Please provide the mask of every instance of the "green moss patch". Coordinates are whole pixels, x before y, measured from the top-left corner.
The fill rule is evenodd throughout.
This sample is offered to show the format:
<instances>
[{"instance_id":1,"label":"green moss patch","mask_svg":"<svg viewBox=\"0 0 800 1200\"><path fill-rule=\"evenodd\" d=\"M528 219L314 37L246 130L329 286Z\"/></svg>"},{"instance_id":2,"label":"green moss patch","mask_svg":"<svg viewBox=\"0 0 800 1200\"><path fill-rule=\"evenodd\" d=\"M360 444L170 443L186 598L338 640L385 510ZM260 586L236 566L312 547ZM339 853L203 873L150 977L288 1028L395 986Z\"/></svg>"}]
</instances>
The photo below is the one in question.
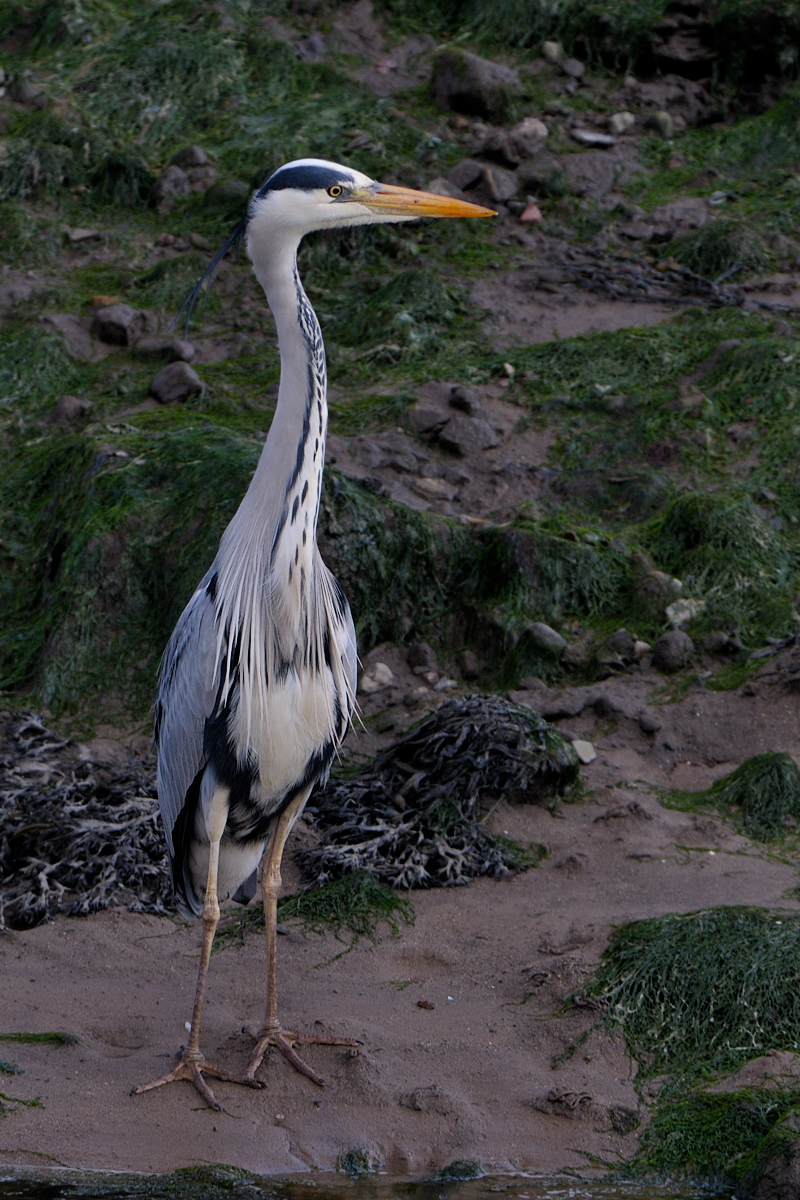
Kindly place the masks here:
<instances>
[{"instance_id":1,"label":"green moss patch","mask_svg":"<svg viewBox=\"0 0 800 1200\"><path fill-rule=\"evenodd\" d=\"M768 752L748 759L731 773L718 781L703 793L667 793L665 800L670 807L685 809L709 808L732 817L745 834L760 841L770 841L779 839L796 830L800 821L800 769L788 753Z\"/></svg>"},{"instance_id":2,"label":"green moss patch","mask_svg":"<svg viewBox=\"0 0 800 1200\"><path fill-rule=\"evenodd\" d=\"M644 1076L664 1074L690 1081L728 1073L772 1049L800 1052L800 916L736 906L637 921L615 931L589 992L606 1005L606 1024L621 1031Z\"/></svg>"}]
</instances>

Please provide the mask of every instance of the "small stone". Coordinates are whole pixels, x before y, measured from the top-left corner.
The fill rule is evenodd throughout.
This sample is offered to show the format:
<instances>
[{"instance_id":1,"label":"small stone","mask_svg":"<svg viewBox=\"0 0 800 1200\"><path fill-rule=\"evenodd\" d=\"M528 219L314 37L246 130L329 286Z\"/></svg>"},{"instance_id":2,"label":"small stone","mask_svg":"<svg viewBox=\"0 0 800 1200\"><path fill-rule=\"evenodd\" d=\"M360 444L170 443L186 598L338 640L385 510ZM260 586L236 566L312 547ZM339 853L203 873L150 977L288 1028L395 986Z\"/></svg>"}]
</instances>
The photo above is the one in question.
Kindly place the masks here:
<instances>
[{"instance_id":1,"label":"small stone","mask_svg":"<svg viewBox=\"0 0 800 1200\"><path fill-rule=\"evenodd\" d=\"M650 644L645 641L637 639L634 644L634 657L638 659L649 653L652 648Z\"/></svg>"},{"instance_id":2,"label":"small stone","mask_svg":"<svg viewBox=\"0 0 800 1200\"><path fill-rule=\"evenodd\" d=\"M434 102L440 107L480 117L501 125L508 115L513 97L521 93L522 87L518 72L504 65L488 60L456 47L451 47L442 50L435 55L432 69L431 92Z\"/></svg>"},{"instance_id":3,"label":"small stone","mask_svg":"<svg viewBox=\"0 0 800 1200\"><path fill-rule=\"evenodd\" d=\"M555 658L560 658L567 647L567 642L559 633L544 623L536 622L527 627L527 632L534 645L541 651Z\"/></svg>"},{"instance_id":4,"label":"small stone","mask_svg":"<svg viewBox=\"0 0 800 1200\"><path fill-rule=\"evenodd\" d=\"M613 135L618 136L626 132L635 125L636 117L628 110L613 114L609 119L609 129Z\"/></svg>"},{"instance_id":5,"label":"small stone","mask_svg":"<svg viewBox=\"0 0 800 1200\"><path fill-rule=\"evenodd\" d=\"M495 447L499 444L499 438L493 427L481 417L470 417L456 413L447 422L439 434L439 443L446 449L460 456L465 457L478 452Z\"/></svg>"},{"instance_id":6,"label":"small stone","mask_svg":"<svg viewBox=\"0 0 800 1200\"><path fill-rule=\"evenodd\" d=\"M204 149L198 145L193 145L182 149L175 154L172 159L172 163L183 169L189 168L206 166L208 163L208 157Z\"/></svg>"},{"instance_id":7,"label":"small stone","mask_svg":"<svg viewBox=\"0 0 800 1200\"><path fill-rule=\"evenodd\" d=\"M647 734L653 734L659 731L662 726L660 721L654 716L646 712L642 712L638 718L638 723L641 730Z\"/></svg>"},{"instance_id":8,"label":"small stone","mask_svg":"<svg viewBox=\"0 0 800 1200\"><path fill-rule=\"evenodd\" d=\"M572 58L566 58L560 64L563 72L575 80L582 78L585 72L585 64L579 60Z\"/></svg>"},{"instance_id":9,"label":"small stone","mask_svg":"<svg viewBox=\"0 0 800 1200\"><path fill-rule=\"evenodd\" d=\"M380 662L376 662L371 669L370 673L375 680L379 683L381 687L387 687L392 685L394 681L394 674L387 664Z\"/></svg>"},{"instance_id":10,"label":"small stone","mask_svg":"<svg viewBox=\"0 0 800 1200\"><path fill-rule=\"evenodd\" d=\"M135 357L153 360L161 359L170 362L178 360L191 361L195 354L195 348L190 342L175 338L154 337L143 337L135 344Z\"/></svg>"},{"instance_id":11,"label":"small stone","mask_svg":"<svg viewBox=\"0 0 800 1200\"><path fill-rule=\"evenodd\" d=\"M457 681L448 677L444 677L437 682L434 686L434 692L439 693L449 690L452 690L458 687Z\"/></svg>"},{"instance_id":12,"label":"small stone","mask_svg":"<svg viewBox=\"0 0 800 1200\"><path fill-rule=\"evenodd\" d=\"M695 651L694 644L687 634L681 630L675 629L660 636L655 645L653 662L657 669L669 673L676 671L687 665Z\"/></svg>"},{"instance_id":13,"label":"small stone","mask_svg":"<svg viewBox=\"0 0 800 1200\"><path fill-rule=\"evenodd\" d=\"M538 205L534 204L528 204L518 218L521 223L537 223L543 219L541 211Z\"/></svg>"},{"instance_id":14,"label":"small stone","mask_svg":"<svg viewBox=\"0 0 800 1200\"><path fill-rule=\"evenodd\" d=\"M663 137L668 139L674 136L675 130L675 125L672 116L667 112L662 110L648 115L644 122L645 129L650 129L656 131Z\"/></svg>"},{"instance_id":15,"label":"small stone","mask_svg":"<svg viewBox=\"0 0 800 1200\"><path fill-rule=\"evenodd\" d=\"M319 33L313 33L302 39L297 45L297 51L298 57L307 62L319 62L326 54L326 45L324 37Z\"/></svg>"},{"instance_id":16,"label":"small stone","mask_svg":"<svg viewBox=\"0 0 800 1200\"><path fill-rule=\"evenodd\" d=\"M187 196L191 193L191 185L188 175L179 166L171 165L162 171L155 183L153 193L155 200L160 203L168 203L173 200Z\"/></svg>"},{"instance_id":17,"label":"small stone","mask_svg":"<svg viewBox=\"0 0 800 1200\"><path fill-rule=\"evenodd\" d=\"M703 649L708 653L714 656L728 656L731 652L732 639L723 631L713 631L705 640L703 644Z\"/></svg>"},{"instance_id":18,"label":"small stone","mask_svg":"<svg viewBox=\"0 0 800 1200\"><path fill-rule=\"evenodd\" d=\"M593 130L589 130L580 128L570 130L571 137L580 144L591 147L608 148L616 145L616 138L612 135Z\"/></svg>"},{"instance_id":19,"label":"small stone","mask_svg":"<svg viewBox=\"0 0 800 1200\"><path fill-rule=\"evenodd\" d=\"M47 419L47 423L66 426L80 423L88 414L90 406L87 401L71 395L62 395L52 409Z\"/></svg>"},{"instance_id":20,"label":"small stone","mask_svg":"<svg viewBox=\"0 0 800 1200\"><path fill-rule=\"evenodd\" d=\"M189 240L192 246L197 249L207 251L211 250L211 243L208 239L201 235L196 233L189 233Z\"/></svg>"},{"instance_id":21,"label":"small stone","mask_svg":"<svg viewBox=\"0 0 800 1200\"><path fill-rule=\"evenodd\" d=\"M364 695L371 695L381 690L381 685L373 678L368 674L364 674L359 678L357 689L358 693Z\"/></svg>"},{"instance_id":22,"label":"small stone","mask_svg":"<svg viewBox=\"0 0 800 1200\"><path fill-rule=\"evenodd\" d=\"M442 409L433 406L423 401L415 404L408 411L408 419L414 432L422 436L434 436L450 420L450 414Z\"/></svg>"},{"instance_id":23,"label":"small stone","mask_svg":"<svg viewBox=\"0 0 800 1200\"><path fill-rule=\"evenodd\" d=\"M101 232L90 228L74 228L64 225L62 231L69 242L74 245L88 241L98 239L102 236Z\"/></svg>"},{"instance_id":24,"label":"small stone","mask_svg":"<svg viewBox=\"0 0 800 1200\"><path fill-rule=\"evenodd\" d=\"M425 999L421 999L417 1001L417 1007L424 1010L431 1011L435 1010L435 1004Z\"/></svg>"},{"instance_id":25,"label":"small stone","mask_svg":"<svg viewBox=\"0 0 800 1200\"><path fill-rule=\"evenodd\" d=\"M635 651L635 640L631 634L625 629L620 629L613 634L609 639L609 646L610 650L624 658L633 658Z\"/></svg>"},{"instance_id":26,"label":"small stone","mask_svg":"<svg viewBox=\"0 0 800 1200\"><path fill-rule=\"evenodd\" d=\"M447 181L463 192L478 183L483 177L484 164L472 159L463 159L447 172Z\"/></svg>"},{"instance_id":27,"label":"small stone","mask_svg":"<svg viewBox=\"0 0 800 1200\"><path fill-rule=\"evenodd\" d=\"M203 383L196 373L186 362L176 361L166 366L156 374L150 386L150 393L162 404L181 402L203 391Z\"/></svg>"},{"instance_id":28,"label":"small stone","mask_svg":"<svg viewBox=\"0 0 800 1200\"><path fill-rule=\"evenodd\" d=\"M94 317L92 332L104 343L113 345L130 346L142 336L148 323L146 314L125 304L116 304L108 307L100 307Z\"/></svg>"},{"instance_id":29,"label":"small stone","mask_svg":"<svg viewBox=\"0 0 800 1200\"><path fill-rule=\"evenodd\" d=\"M472 416L483 415L483 406L474 391L466 386L452 386L449 401L451 407Z\"/></svg>"},{"instance_id":30,"label":"small stone","mask_svg":"<svg viewBox=\"0 0 800 1200\"><path fill-rule=\"evenodd\" d=\"M434 501L438 500L451 501L455 496L458 488L442 479L426 477L414 477L409 480L412 490L425 499Z\"/></svg>"},{"instance_id":31,"label":"small stone","mask_svg":"<svg viewBox=\"0 0 800 1200\"><path fill-rule=\"evenodd\" d=\"M560 42L554 41L545 41L542 45L541 52L542 56L549 65L559 65L564 61L565 57L564 49Z\"/></svg>"},{"instance_id":32,"label":"small stone","mask_svg":"<svg viewBox=\"0 0 800 1200\"><path fill-rule=\"evenodd\" d=\"M587 765L594 761L597 757L596 751L592 743L583 739L572 740L572 746L576 753L581 764Z\"/></svg>"},{"instance_id":33,"label":"small stone","mask_svg":"<svg viewBox=\"0 0 800 1200\"><path fill-rule=\"evenodd\" d=\"M700 614L706 608L705 601L691 598L677 600L668 606L665 611L668 620L674 629L679 629L688 624Z\"/></svg>"},{"instance_id":34,"label":"small stone","mask_svg":"<svg viewBox=\"0 0 800 1200\"><path fill-rule=\"evenodd\" d=\"M479 664L476 654L472 650L466 649L459 654L459 664L463 678L470 681L477 679L480 673Z\"/></svg>"},{"instance_id":35,"label":"small stone","mask_svg":"<svg viewBox=\"0 0 800 1200\"><path fill-rule=\"evenodd\" d=\"M417 668L423 668L427 670L437 670L437 661L436 652L430 644L426 642L414 642L409 645L406 656L408 664L412 669Z\"/></svg>"},{"instance_id":36,"label":"small stone","mask_svg":"<svg viewBox=\"0 0 800 1200\"><path fill-rule=\"evenodd\" d=\"M438 177L427 184L426 190L430 193L455 199L466 201L468 198L462 190L448 180L442 177Z\"/></svg>"}]
</instances>

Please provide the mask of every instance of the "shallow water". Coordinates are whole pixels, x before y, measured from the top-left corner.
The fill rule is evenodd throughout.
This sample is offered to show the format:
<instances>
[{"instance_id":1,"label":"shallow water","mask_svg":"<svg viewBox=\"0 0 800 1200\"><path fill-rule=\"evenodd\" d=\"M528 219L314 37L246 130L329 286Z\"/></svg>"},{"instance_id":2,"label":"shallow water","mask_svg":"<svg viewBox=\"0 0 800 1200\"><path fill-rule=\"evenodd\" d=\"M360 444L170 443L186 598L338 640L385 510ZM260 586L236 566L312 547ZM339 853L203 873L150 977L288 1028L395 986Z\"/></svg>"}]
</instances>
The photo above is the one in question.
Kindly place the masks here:
<instances>
[{"instance_id":1,"label":"shallow water","mask_svg":"<svg viewBox=\"0 0 800 1200\"><path fill-rule=\"evenodd\" d=\"M355 1180L339 1174L297 1179L259 1179L239 1173L196 1173L189 1171L158 1177L94 1175L63 1173L34 1177L26 1173L0 1179L0 1200L177 1200L312 1200L368 1200L491 1200L498 1195L510 1200L697 1200L710 1194L708 1189L620 1183L565 1177L485 1177L471 1181L409 1180L372 1175Z\"/></svg>"}]
</instances>

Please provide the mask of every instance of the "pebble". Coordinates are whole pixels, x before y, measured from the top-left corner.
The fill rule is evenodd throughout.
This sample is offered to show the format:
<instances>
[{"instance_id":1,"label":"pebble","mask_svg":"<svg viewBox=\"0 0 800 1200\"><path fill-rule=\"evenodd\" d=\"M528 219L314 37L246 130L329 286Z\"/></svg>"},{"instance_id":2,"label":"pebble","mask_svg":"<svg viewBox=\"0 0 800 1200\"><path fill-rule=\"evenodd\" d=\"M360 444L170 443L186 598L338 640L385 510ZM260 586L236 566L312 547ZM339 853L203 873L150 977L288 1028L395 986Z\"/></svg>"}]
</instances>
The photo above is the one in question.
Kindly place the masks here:
<instances>
[{"instance_id":1,"label":"pebble","mask_svg":"<svg viewBox=\"0 0 800 1200\"><path fill-rule=\"evenodd\" d=\"M644 712L638 718L638 723L641 730L649 735L659 731L662 726L660 721L655 717L648 713Z\"/></svg>"},{"instance_id":2,"label":"pebble","mask_svg":"<svg viewBox=\"0 0 800 1200\"><path fill-rule=\"evenodd\" d=\"M530 625L527 630L532 641L538 649L555 658L560 658L567 646L566 640L556 631L544 623L537 622Z\"/></svg>"},{"instance_id":3,"label":"pebble","mask_svg":"<svg viewBox=\"0 0 800 1200\"><path fill-rule=\"evenodd\" d=\"M655 645L653 662L657 669L666 672L674 672L687 664L695 652L694 644L689 636L681 630L675 629L660 636Z\"/></svg>"},{"instance_id":4,"label":"pebble","mask_svg":"<svg viewBox=\"0 0 800 1200\"><path fill-rule=\"evenodd\" d=\"M154 199L162 204L191 194L191 182L185 171L177 165L170 165L162 171L155 183L153 190Z\"/></svg>"},{"instance_id":5,"label":"pebble","mask_svg":"<svg viewBox=\"0 0 800 1200\"><path fill-rule=\"evenodd\" d=\"M474 680L478 678L479 674L479 663L476 655L472 650L466 649L459 654L459 664L462 675L465 680Z\"/></svg>"},{"instance_id":6,"label":"pebble","mask_svg":"<svg viewBox=\"0 0 800 1200\"><path fill-rule=\"evenodd\" d=\"M592 743L583 739L578 739L571 742L579 760L583 765L587 765L594 761L597 757L596 751Z\"/></svg>"},{"instance_id":7,"label":"pebble","mask_svg":"<svg viewBox=\"0 0 800 1200\"><path fill-rule=\"evenodd\" d=\"M184 361L176 361L162 368L153 379L150 386L150 393L162 404L181 402L186 400L191 396L202 392L203 386L202 381L193 369Z\"/></svg>"},{"instance_id":8,"label":"pebble","mask_svg":"<svg viewBox=\"0 0 800 1200\"><path fill-rule=\"evenodd\" d=\"M618 136L626 132L635 125L636 117L628 110L613 114L609 119L609 128L612 134Z\"/></svg>"},{"instance_id":9,"label":"pebble","mask_svg":"<svg viewBox=\"0 0 800 1200\"><path fill-rule=\"evenodd\" d=\"M46 420L51 424L66 425L75 424L83 420L88 413L90 406L88 402L72 395L65 394L61 396L54 406Z\"/></svg>"},{"instance_id":10,"label":"pebble","mask_svg":"<svg viewBox=\"0 0 800 1200\"><path fill-rule=\"evenodd\" d=\"M443 177L438 177L427 183L426 190L432 194L467 201L468 197L463 190Z\"/></svg>"},{"instance_id":11,"label":"pebble","mask_svg":"<svg viewBox=\"0 0 800 1200\"><path fill-rule=\"evenodd\" d=\"M204 149L198 144L183 148L173 156L172 163L181 168L187 168L205 166L208 164L208 157Z\"/></svg>"},{"instance_id":12,"label":"pebble","mask_svg":"<svg viewBox=\"0 0 800 1200\"><path fill-rule=\"evenodd\" d=\"M142 310L136 310L125 304L116 304L98 308L93 321L92 332L104 343L113 345L130 346L146 332L149 326L155 326L155 316Z\"/></svg>"},{"instance_id":13,"label":"pebble","mask_svg":"<svg viewBox=\"0 0 800 1200\"><path fill-rule=\"evenodd\" d=\"M457 413L447 421L439 436L439 442L446 449L463 457L497 446L500 440L493 427L484 418L463 416Z\"/></svg>"},{"instance_id":14,"label":"pebble","mask_svg":"<svg viewBox=\"0 0 800 1200\"><path fill-rule=\"evenodd\" d=\"M705 601L697 599L687 598L678 600L666 607L666 617L674 629L678 629L687 624L702 612L705 608Z\"/></svg>"},{"instance_id":15,"label":"pebble","mask_svg":"<svg viewBox=\"0 0 800 1200\"><path fill-rule=\"evenodd\" d=\"M518 218L521 223L537 223L543 219L541 211L537 204L528 204Z\"/></svg>"},{"instance_id":16,"label":"pebble","mask_svg":"<svg viewBox=\"0 0 800 1200\"><path fill-rule=\"evenodd\" d=\"M636 643L634 637L624 628L615 632L609 639L609 647L611 651L624 657L629 658L634 657Z\"/></svg>"},{"instance_id":17,"label":"pebble","mask_svg":"<svg viewBox=\"0 0 800 1200\"><path fill-rule=\"evenodd\" d=\"M664 138L670 138L674 136L675 130L675 124L673 118L668 112L662 110L651 114L645 119L644 125L645 129L651 129L657 132Z\"/></svg>"},{"instance_id":18,"label":"pebble","mask_svg":"<svg viewBox=\"0 0 800 1200\"><path fill-rule=\"evenodd\" d=\"M457 681L448 677L444 677L435 684L433 690L438 693L454 689L458 687Z\"/></svg>"},{"instance_id":19,"label":"pebble","mask_svg":"<svg viewBox=\"0 0 800 1200\"><path fill-rule=\"evenodd\" d=\"M425 670L433 670L437 669L437 659L435 649L428 643L423 641L411 643L408 648L406 657L409 665L412 669L421 668Z\"/></svg>"},{"instance_id":20,"label":"pebble","mask_svg":"<svg viewBox=\"0 0 800 1200\"><path fill-rule=\"evenodd\" d=\"M71 244L78 244L95 239L99 239L102 235L99 231L89 228L74 228L64 225L62 229L63 234Z\"/></svg>"},{"instance_id":21,"label":"pebble","mask_svg":"<svg viewBox=\"0 0 800 1200\"><path fill-rule=\"evenodd\" d=\"M578 128L570 130L570 134L574 140L585 146L603 148L615 146L617 138L610 134L607 134L592 130Z\"/></svg>"},{"instance_id":22,"label":"pebble","mask_svg":"<svg viewBox=\"0 0 800 1200\"><path fill-rule=\"evenodd\" d=\"M579 60L572 58L566 58L560 64L563 72L575 80L582 78L585 72L585 64Z\"/></svg>"},{"instance_id":23,"label":"pebble","mask_svg":"<svg viewBox=\"0 0 800 1200\"><path fill-rule=\"evenodd\" d=\"M448 404L453 408L466 413L470 416L478 416L483 414L483 407L476 393L470 388L463 386L452 386Z\"/></svg>"},{"instance_id":24,"label":"pebble","mask_svg":"<svg viewBox=\"0 0 800 1200\"><path fill-rule=\"evenodd\" d=\"M564 49L560 42L554 41L546 41L542 43L541 53L546 62L552 65L559 65L564 61L565 57Z\"/></svg>"}]
</instances>

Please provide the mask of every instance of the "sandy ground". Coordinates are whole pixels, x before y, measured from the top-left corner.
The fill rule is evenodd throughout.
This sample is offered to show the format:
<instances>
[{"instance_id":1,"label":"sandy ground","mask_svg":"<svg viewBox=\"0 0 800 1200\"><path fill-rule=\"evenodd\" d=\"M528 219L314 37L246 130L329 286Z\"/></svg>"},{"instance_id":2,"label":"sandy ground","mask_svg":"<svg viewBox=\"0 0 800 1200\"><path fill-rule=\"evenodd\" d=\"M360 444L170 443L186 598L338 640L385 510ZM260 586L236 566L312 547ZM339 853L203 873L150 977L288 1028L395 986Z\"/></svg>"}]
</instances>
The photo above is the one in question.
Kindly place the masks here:
<instances>
[{"instance_id":1,"label":"sandy ground","mask_svg":"<svg viewBox=\"0 0 800 1200\"><path fill-rule=\"evenodd\" d=\"M557 723L568 732L591 737L599 755L583 772L587 799L557 811L501 804L490 816L490 829L547 845L550 854L541 867L507 881L480 880L466 888L413 894L417 924L331 961L343 947L333 939L291 933L278 939L283 1020L303 1031L351 1036L364 1043L355 1051L311 1046L304 1053L329 1083L320 1090L272 1052L261 1070L267 1086L261 1093L218 1083L223 1113L210 1112L186 1083L132 1098L130 1088L168 1069L183 1038L193 993L199 928L115 909L86 919L64 919L1 939L2 1030L65 1030L81 1039L71 1048L2 1045L2 1053L26 1071L2 1082L6 1095L41 1099L42 1107L16 1108L0 1123L0 1163L161 1172L189 1164L224 1162L265 1174L332 1169L339 1153L360 1146L393 1174L422 1174L457 1158L477 1158L489 1171L591 1169L590 1155L612 1162L635 1151L636 1135L614 1133L627 1112L640 1110L632 1064L620 1041L597 1029L570 1059L553 1064L597 1018L589 1009L560 1006L591 974L616 923L725 903L800 908L796 867L740 837L720 820L664 809L647 783L700 788L761 749L787 750L800 760L797 695L787 692L783 656L768 661L762 678L735 693L712 693L695 685L675 704L653 708L652 691L664 679L643 671L587 689L583 713ZM207 1056L234 1071L244 1066L252 1045L241 1024L259 1018L263 986L263 945L254 932L213 957L203 1042ZM659 715L663 729L647 736L634 718L644 708Z\"/></svg>"}]
</instances>

